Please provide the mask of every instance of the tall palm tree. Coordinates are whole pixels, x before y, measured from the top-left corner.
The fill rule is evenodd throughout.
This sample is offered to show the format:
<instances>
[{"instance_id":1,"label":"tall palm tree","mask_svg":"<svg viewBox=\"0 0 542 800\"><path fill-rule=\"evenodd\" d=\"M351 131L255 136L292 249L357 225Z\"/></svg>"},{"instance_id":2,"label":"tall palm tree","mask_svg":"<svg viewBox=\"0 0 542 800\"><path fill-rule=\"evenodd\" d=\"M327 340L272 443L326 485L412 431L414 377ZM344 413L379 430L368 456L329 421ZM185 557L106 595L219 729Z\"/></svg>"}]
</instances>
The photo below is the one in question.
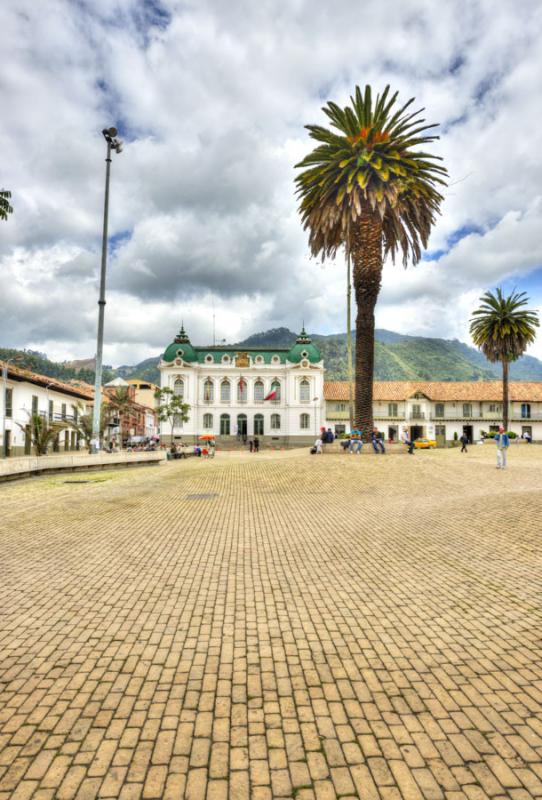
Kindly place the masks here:
<instances>
[{"instance_id":1,"label":"tall palm tree","mask_svg":"<svg viewBox=\"0 0 542 800\"><path fill-rule=\"evenodd\" d=\"M0 220L7 220L9 214L13 213L13 209L8 200L11 198L11 192L6 190L0 190Z\"/></svg>"},{"instance_id":2,"label":"tall palm tree","mask_svg":"<svg viewBox=\"0 0 542 800\"><path fill-rule=\"evenodd\" d=\"M425 125L419 111L406 113L415 98L396 109L397 92L391 95L388 85L373 105L371 87L366 85L364 93L357 86L349 106L342 108L331 101L322 109L332 123L330 128L307 124L310 137L320 144L296 166L303 170L295 179L304 229L309 229L309 244L312 255L333 258L343 244L353 263L353 282L357 307L356 332L356 374L355 423L368 439L373 426L372 405L374 362L374 311L381 286L383 260L389 254L393 261L400 250L404 267L410 258L414 264L419 261L443 199L436 185L446 186L447 170L436 162L442 159L418 149L439 138L428 133L436 125Z\"/></svg>"},{"instance_id":3,"label":"tall palm tree","mask_svg":"<svg viewBox=\"0 0 542 800\"><path fill-rule=\"evenodd\" d=\"M490 362L502 362L503 402L503 425L506 431L509 426L509 364L520 357L535 339L539 322L538 313L524 308L529 300L525 292L513 292L505 298L500 287L493 293L489 290L480 298L481 306L473 312L470 323L470 332L474 343L484 354Z\"/></svg>"}]
</instances>

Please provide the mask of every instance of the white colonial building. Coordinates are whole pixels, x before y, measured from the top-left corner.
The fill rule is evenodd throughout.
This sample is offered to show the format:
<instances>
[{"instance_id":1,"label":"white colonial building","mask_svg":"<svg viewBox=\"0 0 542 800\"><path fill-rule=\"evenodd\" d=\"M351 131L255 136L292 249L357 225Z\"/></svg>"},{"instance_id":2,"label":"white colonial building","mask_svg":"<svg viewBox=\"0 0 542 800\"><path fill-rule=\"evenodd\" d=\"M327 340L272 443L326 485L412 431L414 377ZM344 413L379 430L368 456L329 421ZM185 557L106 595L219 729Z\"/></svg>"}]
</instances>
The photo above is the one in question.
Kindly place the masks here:
<instances>
[{"instance_id":1,"label":"white colonial building","mask_svg":"<svg viewBox=\"0 0 542 800\"><path fill-rule=\"evenodd\" d=\"M52 446L54 452L78 450L80 445L76 431L69 427L69 423L77 420L79 414L87 413L93 402L93 391L82 386L66 384L47 376L40 375L6 362L0 362L0 378L1 382L0 401L0 429L1 447L0 453L3 457L30 455L32 451L32 444L28 426L31 416L37 414L50 421L66 423L67 427L59 433Z\"/></svg>"},{"instance_id":2,"label":"white colonial building","mask_svg":"<svg viewBox=\"0 0 542 800\"><path fill-rule=\"evenodd\" d=\"M198 436L211 433L223 443L228 440L258 437L262 443L285 445L313 441L325 419L325 406L323 389L324 367L320 352L303 330L290 348L260 347L194 347L185 331L183 327L175 339L166 349L160 361L161 387L169 387L189 405L189 421L174 427L173 438L196 442ZM170 423L161 423L161 435L164 442L171 439Z\"/></svg>"},{"instance_id":3,"label":"white colonial building","mask_svg":"<svg viewBox=\"0 0 542 800\"><path fill-rule=\"evenodd\" d=\"M497 430L503 419L502 396L502 383L497 381L447 382L375 381L373 393L373 414L375 423L387 439L398 439L405 428L413 439L424 437L434 439L442 446L466 433L470 441L480 440L483 433ZM528 432L534 441L542 441L542 382L517 381L509 384L509 430L520 436ZM326 401L326 424L338 433L349 430L348 383L343 381L330 381L325 383L324 393Z\"/></svg>"}]
</instances>

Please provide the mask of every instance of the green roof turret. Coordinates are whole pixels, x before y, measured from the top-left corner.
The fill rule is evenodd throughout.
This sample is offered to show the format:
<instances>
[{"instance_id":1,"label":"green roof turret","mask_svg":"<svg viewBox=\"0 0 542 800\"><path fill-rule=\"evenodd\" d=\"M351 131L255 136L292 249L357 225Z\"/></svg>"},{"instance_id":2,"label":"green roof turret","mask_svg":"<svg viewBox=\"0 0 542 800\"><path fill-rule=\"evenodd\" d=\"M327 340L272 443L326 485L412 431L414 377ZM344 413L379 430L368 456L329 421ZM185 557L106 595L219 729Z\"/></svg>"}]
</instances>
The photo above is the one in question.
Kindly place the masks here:
<instances>
[{"instance_id":1,"label":"green roof turret","mask_svg":"<svg viewBox=\"0 0 542 800\"><path fill-rule=\"evenodd\" d=\"M179 358L188 363L197 361L198 357L196 352L191 343L189 337L184 328L184 323L182 323L181 328L174 340L166 349L162 357L165 362L172 362Z\"/></svg>"}]
</instances>

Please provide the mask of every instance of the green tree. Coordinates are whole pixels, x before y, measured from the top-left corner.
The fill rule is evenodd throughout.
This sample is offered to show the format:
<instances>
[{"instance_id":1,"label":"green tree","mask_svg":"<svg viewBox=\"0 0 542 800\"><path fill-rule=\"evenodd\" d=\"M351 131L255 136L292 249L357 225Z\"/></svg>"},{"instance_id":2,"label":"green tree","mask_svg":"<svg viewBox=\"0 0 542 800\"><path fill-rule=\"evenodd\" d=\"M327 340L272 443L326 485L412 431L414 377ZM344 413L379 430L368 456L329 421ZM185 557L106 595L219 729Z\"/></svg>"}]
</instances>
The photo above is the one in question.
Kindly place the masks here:
<instances>
[{"instance_id":1,"label":"green tree","mask_svg":"<svg viewBox=\"0 0 542 800\"><path fill-rule=\"evenodd\" d=\"M369 436L373 426L372 407L374 364L374 312L381 286L383 259L389 255L393 261L400 250L404 267L410 259L414 264L419 261L443 199L436 186L446 186L447 170L436 162L442 159L420 149L439 137L427 133L436 125L425 125L419 111L407 112L415 98L396 109L397 92L390 96L389 86L372 102L371 86L366 86L363 94L358 86L345 109L330 101L323 109L332 126L307 125L310 137L320 144L296 166L303 170L296 178L302 223L309 232L309 247L314 256L333 258L342 245L353 262L353 285L357 306L355 372L355 424Z\"/></svg>"},{"instance_id":2,"label":"green tree","mask_svg":"<svg viewBox=\"0 0 542 800\"><path fill-rule=\"evenodd\" d=\"M189 404L184 403L182 397L176 395L172 389L167 386L156 391L154 396L158 402L156 409L157 417L160 422L169 422L171 429L171 441L173 441L173 435L174 427L189 420L189 412L190 408Z\"/></svg>"},{"instance_id":3,"label":"green tree","mask_svg":"<svg viewBox=\"0 0 542 800\"><path fill-rule=\"evenodd\" d=\"M50 443L54 441L60 432L68 428L68 424L59 422L58 423L50 422L47 418L37 414L29 414L29 420L27 424L17 423L26 436L30 436L31 443L37 456L42 456L47 454Z\"/></svg>"},{"instance_id":4,"label":"green tree","mask_svg":"<svg viewBox=\"0 0 542 800\"><path fill-rule=\"evenodd\" d=\"M491 363L502 362L503 408L503 425L507 432L509 425L509 364L523 355L528 346L534 342L539 324L538 313L525 308L529 300L525 292L513 292L508 296L504 296L501 287L494 292L488 291L480 299L481 306L473 312L470 323L470 332L474 343Z\"/></svg>"},{"instance_id":5,"label":"green tree","mask_svg":"<svg viewBox=\"0 0 542 800\"><path fill-rule=\"evenodd\" d=\"M0 220L7 220L9 214L13 213L13 209L8 200L11 198L11 192L6 190L0 190Z\"/></svg>"}]
</instances>

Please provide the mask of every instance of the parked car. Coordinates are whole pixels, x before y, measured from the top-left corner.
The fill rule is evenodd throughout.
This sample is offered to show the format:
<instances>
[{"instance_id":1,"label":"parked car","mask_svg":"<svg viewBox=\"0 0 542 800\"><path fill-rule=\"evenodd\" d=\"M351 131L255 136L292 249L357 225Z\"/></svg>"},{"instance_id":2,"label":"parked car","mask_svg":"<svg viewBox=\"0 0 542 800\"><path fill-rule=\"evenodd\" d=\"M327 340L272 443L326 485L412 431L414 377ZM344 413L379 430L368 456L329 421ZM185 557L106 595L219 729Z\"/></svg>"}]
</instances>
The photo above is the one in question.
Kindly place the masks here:
<instances>
[{"instance_id":1,"label":"parked car","mask_svg":"<svg viewBox=\"0 0 542 800\"><path fill-rule=\"evenodd\" d=\"M415 449L432 449L437 447L437 443L435 440L426 438L420 438L415 441Z\"/></svg>"}]
</instances>

